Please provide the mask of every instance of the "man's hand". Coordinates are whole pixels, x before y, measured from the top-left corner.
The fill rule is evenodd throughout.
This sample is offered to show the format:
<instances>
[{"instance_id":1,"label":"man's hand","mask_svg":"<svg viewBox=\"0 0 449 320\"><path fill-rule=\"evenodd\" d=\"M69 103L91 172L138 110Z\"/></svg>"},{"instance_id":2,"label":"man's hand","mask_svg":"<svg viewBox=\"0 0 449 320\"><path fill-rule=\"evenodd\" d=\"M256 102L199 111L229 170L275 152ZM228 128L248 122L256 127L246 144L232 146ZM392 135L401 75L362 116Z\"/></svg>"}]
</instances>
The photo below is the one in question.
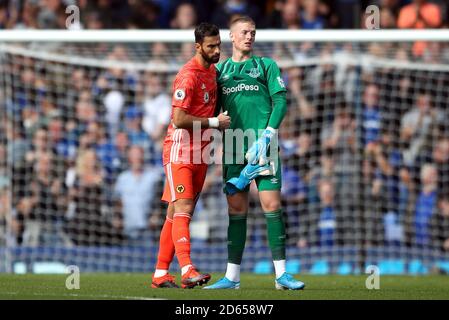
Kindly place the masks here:
<instances>
[{"instance_id":1,"label":"man's hand","mask_svg":"<svg viewBox=\"0 0 449 320\"><path fill-rule=\"evenodd\" d=\"M219 129L224 130L222 129L226 129L230 127L231 119L227 114L229 112L225 111L224 113L220 113L217 117L217 118L219 122Z\"/></svg>"},{"instance_id":2,"label":"man's hand","mask_svg":"<svg viewBox=\"0 0 449 320\"><path fill-rule=\"evenodd\" d=\"M262 134L260 138L256 141L253 144L247 152L245 156L247 162L254 165L258 164L262 166L268 163L267 152L272 139L275 134L275 130L271 128L267 128Z\"/></svg>"},{"instance_id":3,"label":"man's hand","mask_svg":"<svg viewBox=\"0 0 449 320\"><path fill-rule=\"evenodd\" d=\"M276 169L274 163L270 162L262 166L255 164L247 164L241 172L238 178L236 177L229 179L226 183L225 187L229 195L233 195L237 192L242 191L247 185L251 183L252 180L259 176L264 176L275 175Z\"/></svg>"}]
</instances>

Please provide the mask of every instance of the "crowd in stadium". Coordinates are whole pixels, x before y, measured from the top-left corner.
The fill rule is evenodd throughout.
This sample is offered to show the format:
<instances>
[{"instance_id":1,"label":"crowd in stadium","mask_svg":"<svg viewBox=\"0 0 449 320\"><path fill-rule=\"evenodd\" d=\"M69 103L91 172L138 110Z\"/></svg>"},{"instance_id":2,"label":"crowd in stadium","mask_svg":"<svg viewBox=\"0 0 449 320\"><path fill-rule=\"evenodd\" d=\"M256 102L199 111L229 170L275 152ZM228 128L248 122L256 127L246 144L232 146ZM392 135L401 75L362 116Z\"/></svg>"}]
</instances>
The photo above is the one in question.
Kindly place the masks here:
<instances>
[{"instance_id":1,"label":"crowd in stadium","mask_svg":"<svg viewBox=\"0 0 449 320\"><path fill-rule=\"evenodd\" d=\"M87 29L150 29L159 28L192 29L199 21L210 21L222 28L226 28L235 15L249 15L254 19L259 29L263 28L308 29L343 28L355 28L364 27L365 8L371 5L377 5L380 9L380 28L414 28L431 27L435 28L447 26L449 13L447 2L443 0L430 1L392 0L361 1L353 0L338 1L322 0L215 0L208 1L162 0L101 0L97 1L77 0L1 0L0 5L0 28L65 29L67 16L66 7L75 4L79 9L81 22L77 27ZM416 10L413 6L413 2L422 4L421 14L424 19L414 19Z\"/></svg>"},{"instance_id":2,"label":"crowd in stadium","mask_svg":"<svg viewBox=\"0 0 449 320\"><path fill-rule=\"evenodd\" d=\"M353 245L364 239L371 245L409 245L430 246L449 252L449 125L446 120L449 116L449 72L407 70L392 72L386 68L370 70L341 69L330 64L282 69L289 92L288 98L289 110L280 132L283 161L283 198L287 220L290 245L302 247L314 246ZM41 63L31 58L11 56L4 67L10 76L0 80L7 89L0 93L0 107L7 111L0 128L0 243L6 239L20 245L35 246L43 244L89 245L140 244L157 239L165 212L159 201L163 184L161 147L171 110L170 78L154 72L127 73L123 70L73 66ZM321 1L317 0L279 1L101 1L30 1L0 1L0 28L65 28L65 6L74 3L80 8L81 27L87 29L122 28L192 28L199 21L210 21L225 29L233 15L250 14L261 28L322 29L327 28L356 28L363 26L364 8L373 1ZM211 230L207 241L221 241L225 238L221 166L211 165L199 209ZM377 2L381 7L381 28L447 27L448 5L443 1L432 2L441 16L420 26L410 26L408 1L386 0ZM406 49L397 50L396 56L410 61L420 56L424 61L441 62L449 58L449 47L437 43L425 44L415 43L410 55ZM250 238L254 241L264 240L256 217L259 209L253 201ZM129 60L125 46L115 46L107 58ZM391 47L378 47L374 44L367 49L374 54ZM12 233L6 236L5 224L11 212L10 225ZM318 49L306 44L301 54L311 53ZM335 49L322 46L322 52ZM360 83L350 80L360 78ZM12 183L7 179L12 174Z\"/></svg>"}]
</instances>

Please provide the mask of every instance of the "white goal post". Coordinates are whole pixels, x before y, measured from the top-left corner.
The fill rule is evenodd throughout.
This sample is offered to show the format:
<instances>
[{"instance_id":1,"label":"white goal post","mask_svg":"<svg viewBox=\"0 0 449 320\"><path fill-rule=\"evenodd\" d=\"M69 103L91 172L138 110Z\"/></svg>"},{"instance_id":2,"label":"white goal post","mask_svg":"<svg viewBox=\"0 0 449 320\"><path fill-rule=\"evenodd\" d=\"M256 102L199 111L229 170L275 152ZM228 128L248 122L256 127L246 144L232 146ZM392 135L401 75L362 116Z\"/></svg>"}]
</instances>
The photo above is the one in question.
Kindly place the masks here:
<instances>
[{"instance_id":1,"label":"white goal post","mask_svg":"<svg viewBox=\"0 0 449 320\"><path fill-rule=\"evenodd\" d=\"M90 42L108 42L112 43L141 42L191 42L192 38L193 30L168 30L163 29L159 30L2 30L0 33L0 42L81 42L85 43ZM428 41L449 41L449 30L445 29L428 29L418 30L408 29L402 30L398 29L378 30L292 30L266 29L260 29L257 32L256 40L263 42L352 42L393 42ZM229 42L229 30L225 29L220 31L221 38L223 42Z\"/></svg>"}]
</instances>

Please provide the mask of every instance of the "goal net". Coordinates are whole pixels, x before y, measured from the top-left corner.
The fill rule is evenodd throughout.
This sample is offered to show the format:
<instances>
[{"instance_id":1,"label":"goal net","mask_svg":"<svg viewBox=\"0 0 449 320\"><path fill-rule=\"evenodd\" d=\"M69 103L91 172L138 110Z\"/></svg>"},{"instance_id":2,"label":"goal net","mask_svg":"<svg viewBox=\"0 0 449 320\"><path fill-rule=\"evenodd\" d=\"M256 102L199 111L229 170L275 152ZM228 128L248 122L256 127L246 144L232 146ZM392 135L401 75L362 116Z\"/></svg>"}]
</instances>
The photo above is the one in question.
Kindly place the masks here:
<instances>
[{"instance_id":1,"label":"goal net","mask_svg":"<svg viewBox=\"0 0 449 320\"><path fill-rule=\"evenodd\" d=\"M381 32L342 32L322 38L312 33L273 33L260 31L257 37L254 54L273 58L279 65L288 90L288 111L280 130L280 146L282 162L282 205L287 228L287 271L295 273L328 274L363 274L367 265L377 265L383 274L394 273L418 274L449 271L449 39L429 31L428 38L390 39ZM0 44L0 272L64 272L67 265L77 265L81 272L103 271L151 272L155 266L159 235L165 216L165 207L160 200L164 183L161 150L171 110L171 85L176 71L194 55L193 34L171 32L168 38L150 32L135 40L114 37L75 41L71 38L48 41L25 41L12 38ZM226 199L222 191L221 165L212 163L191 224L192 258L200 269L211 272L224 272L227 260L226 238L228 219ZM252 185L247 240L242 265L243 272L268 273L273 271L264 218L255 189ZM230 57L231 49L227 33L223 33L222 59ZM129 169L142 163L144 170L138 177L132 176ZM371 41L365 39L374 33L377 38ZM178 269L176 258L171 268Z\"/></svg>"}]
</instances>

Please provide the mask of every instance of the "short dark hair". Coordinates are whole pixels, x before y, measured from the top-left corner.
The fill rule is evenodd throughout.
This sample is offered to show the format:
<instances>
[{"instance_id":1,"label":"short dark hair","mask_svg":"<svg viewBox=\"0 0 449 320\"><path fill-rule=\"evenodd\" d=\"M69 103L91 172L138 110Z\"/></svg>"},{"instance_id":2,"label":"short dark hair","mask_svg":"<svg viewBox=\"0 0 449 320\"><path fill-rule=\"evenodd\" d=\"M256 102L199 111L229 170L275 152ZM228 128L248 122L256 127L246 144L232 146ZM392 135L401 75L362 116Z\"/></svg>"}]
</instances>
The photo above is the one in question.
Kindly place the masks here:
<instances>
[{"instance_id":1,"label":"short dark hair","mask_svg":"<svg viewBox=\"0 0 449 320\"><path fill-rule=\"evenodd\" d=\"M205 37L212 36L217 36L220 34L219 29L216 25L210 23L204 22L202 22L196 27L194 32L195 36L195 43L199 43L201 44L204 40Z\"/></svg>"},{"instance_id":2,"label":"short dark hair","mask_svg":"<svg viewBox=\"0 0 449 320\"><path fill-rule=\"evenodd\" d=\"M237 18L233 19L230 23L230 27L237 23L249 23L255 26L256 26L256 24L254 20L251 17L247 16L238 16Z\"/></svg>"}]
</instances>

